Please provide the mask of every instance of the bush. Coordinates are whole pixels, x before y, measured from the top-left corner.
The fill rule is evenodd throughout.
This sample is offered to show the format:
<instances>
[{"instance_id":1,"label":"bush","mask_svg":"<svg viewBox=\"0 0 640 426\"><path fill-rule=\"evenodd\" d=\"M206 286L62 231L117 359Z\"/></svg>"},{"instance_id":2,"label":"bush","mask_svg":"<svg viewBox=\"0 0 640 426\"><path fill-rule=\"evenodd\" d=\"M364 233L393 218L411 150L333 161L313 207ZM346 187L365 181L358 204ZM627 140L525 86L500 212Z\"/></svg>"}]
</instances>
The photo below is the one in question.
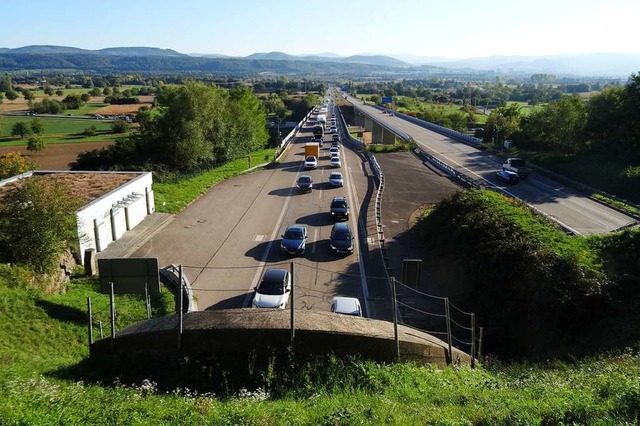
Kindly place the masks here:
<instances>
[{"instance_id":1,"label":"bush","mask_svg":"<svg viewBox=\"0 0 640 426\"><path fill-rule=\"evenodd\" d=\"M5 179L37 168L36 164L27 160L18 152L8 152L0 157L0 179Z\"/></svg>"},{"instance_id":2,"label":"bush","mask_svg":"<svg viewBox=\"0 0 640 426\"><path fill-rule=\"evenodd\" d=\"M128 132L129 130L129 124L127 121L123 120L116 120L112 125L112 129L113 133L119 134Z\"/></svg>"},{"instance_id":3,"label":"bush","mask_svg":"<svg viewBox=\"0 0 640 426\"><path fill-rule=\"evenodd\" d=\"M62 182L41 176L33 176L21 181L21 185L14 188L5 195L0 206L0 253L5 261L24 265L39 273L47 273L53 269L59 256L73 245L77 237L77 224L74 212L80 205L80 201L72 197L68 189Z\"/></svg>"},{"instance_id":4,"label":"bush","mask_svg":"<svg viewBox=\"0 0 640 426\"><path fill-rule=\"evenodd\" d=\"M97 130L96 126L95 125L91 125L90 127L85 128L83 134L86 136L93 136L96 134Z\"/></svg>"}]
</instances>

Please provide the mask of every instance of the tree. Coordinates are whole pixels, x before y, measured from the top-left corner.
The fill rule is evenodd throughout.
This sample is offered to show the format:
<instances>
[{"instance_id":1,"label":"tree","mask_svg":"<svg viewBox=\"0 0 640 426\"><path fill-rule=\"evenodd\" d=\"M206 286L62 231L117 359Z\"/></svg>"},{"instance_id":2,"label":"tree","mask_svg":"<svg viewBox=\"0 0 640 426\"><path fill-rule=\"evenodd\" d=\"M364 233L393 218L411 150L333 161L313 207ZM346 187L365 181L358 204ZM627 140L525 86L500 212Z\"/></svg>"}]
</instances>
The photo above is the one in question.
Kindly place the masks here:
<instances>
[{"instance_id":1,"label":"tree","mask_svg":"<svg viewBox=\"0 0 640 426\"><path fill-rule=\"evenodd\" d=\"M65 97L62 101L62 102L68 110L69 109L79 109L83 102L80 94L74 93L75 94L70 94Z\"/></svg>"},{"instance_id":2,"label":"tree","mask_svg":"<svg viewBox=\"0 0 640 426\"><path fill-rule=\"evenodd\" d=\"M103 92L103 91L96 87L87 93L91 96L94 97L101 96Z\"/></svg>"},{"instance_id":3,"label":"tree","mask_svg":"<svg viewBox=\"0 0 640 426\"><path fill-rule=\"evenodd\" d=\"M108 96L112 95L112 89L109 87L104 87L103 91L102 89L102 94L106 96Z\"/></svg>"},{"instance_id":4,"label":"tree","mask_svg":"<svg viewBox=\"0 0 640 426\"><path fill-rule=\"evenodd\" d=\"M4 74L0 80L0 92L5 92L12 91L13 89L13 82L11 76L8 74Z\"/></svg>"},{"instance_id":5,"label":"tree","mask_svg":"<svg viewBox=\"0 0 640 426\"><path fill-rule=\"evenodd\" d=\"M5 261L26 265L39 273L46 273L55 269L59 256L72 245L77 238L77 224L74 212L81 204L79 200L71 196L69 188L60 181L42 176L33 176L24 180L20 186L14 188L7 193L0 208L0 253Z\"/></svg>"},{"instance_id":6,"label":"tree","mask_svg":"<svg viewBox=\"0 0 640 426\"><path fill-rule=\"evenodd\" d=\"M584 137L587 115L584 103L578 95L565 97L542 108L533 111L522 120L522 136L534 147L568 153L576 153L586 148Z\"/></svg>"},{"instance_id":7,"label":"tree","mask_svg":"<svg viewBox=\"0 0 640 426\"><path fill-rule=\"evenodd\" d=\"M45 132L44 131L44 126L41 121L36 118L31 121L30 126L33 133L33 134L40 135Z\"/></svg>"},{"instance_id":8,"label":"tree","mask_svg":"<svg viewBox=\"0 0 640 426\"><path fill-rule=\"evenodd\" d=\"M45 95L52 96L54 92L53 87L48 83L46 83L43 88Z\"/></svg>"},{"instance_id":9,"label":"tree","mask_svg":"<svg viewBox=\"0 0 640 426\"><path fill-rule=\"evenodd\" d=\"M35 99L35 95L31 90L25 89L22 91L24 99L27 101L31 101Z\"/></svg>"},{"instance_id":10,"label":"tree","mask_svg":"<svg viewBox=\"0 0 640 426\"><path fill-rule=\"evenodd\" d=\"M493 138L497 144L501 145L504 140L508 139L511 135L520 130L521 110L520 104L513 103L507 106L502 106L493 110L487 120L485 128L490 130L485 132L486 137L490 140Z\"/></svg>"},{"instance_id":11,"label":"tree","mask_svg":"<svg viewBox=\"0 0 640 426\"><path fill-rule=\"evenodd\" d=\"M14 136L19 136L23 139L27 136L31 135L32 131L31 127L28 123L20 121L21 122L17 122L12 126L11 135Z\"/></svg>"},{"instance_id":12,"label":"tree","mask_svg":"<svg viewBox=\"0 0 640 426\"><path fill-rule=\"evenodd\" d=\"M85 128L83 134L86 136L93 136L96 134L97 130L96 126L95 125L91 125L91 126Z\"/></svg>"},{"instance_id":13,"label":"tree","mask_svg":"<svg viewBox=\"0 0 640 426\"><path fill-rule=\"evenodd\" d=\"M27 142L27 151L31 151L36 153L42 151L46 148L46 143L42 138L36 137L30 137Z\"/></svg>"},{"instance_id":14,"label":"tree","mask_svg":"<svg viewBox=\"0 0 640 426\"><path fill-rule=\"evenodd\" d=\"M127 121L123 120L115 120L112 125L112 129L113 133L119 134L128 132L129 130L129 124Z\"/></svg>"},{"instance_id":15,"label":"tree","mask_svg":"<svg viewBox=\"0 0 640 426\"><path fill-rule=\"evenodd\" d=\"M90 101L91 97L91 95L87 93L83 93L80 97L80 101L81 99L82 103L86 103L86 102Z\"/></svg>"},{"instance_id":16,"label":"tree","mask_svg":"<svg viewBox=\"0 0 640 426\"><path fill-rule=\"evenodd\" d=\"M63 96L64 94L64 90L60 89L57 89L55 92L56 95L59 96Z\"/></svg>"},{"instance_id":17,"label":"tree","mask_svg":"<svg viewBox=\"0 0 640 426\"><path fill-rule=\"evenodd\" d=\"M19 95L18 94L15 90L11 89L7 91L5 91L5 95L7 99L11 101L11 103L18 98Z\"/></svg>"},{"instance_id":18,"label":"tree","mask_svg":"<svg viewBox=\"0 0 640 426\"><path fill-rule=\"evenodd\" d=\"M18 175L37 168L35 164L29 161L18 152L8 152L0 157L0 179L5 179L13 176Z\"/></svg>"}]
</instances>

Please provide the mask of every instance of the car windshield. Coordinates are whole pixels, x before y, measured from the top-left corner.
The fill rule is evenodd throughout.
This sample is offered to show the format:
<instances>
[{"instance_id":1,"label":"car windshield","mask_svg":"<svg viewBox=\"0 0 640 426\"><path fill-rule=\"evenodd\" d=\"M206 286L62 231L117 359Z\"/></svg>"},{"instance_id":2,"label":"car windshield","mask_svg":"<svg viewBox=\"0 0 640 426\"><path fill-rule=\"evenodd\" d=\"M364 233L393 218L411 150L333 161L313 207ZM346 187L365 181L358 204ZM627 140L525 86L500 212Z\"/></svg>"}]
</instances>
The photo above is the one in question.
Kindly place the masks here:
<instances>
[{"instance_id":1,"label":"car windshield","mask_svg":"<svg viewBox=\"0 0 640 426\"><path fill-rule=\"evenodd\" d=\"M316 161L315 157L311 156L310 156L306 158L306 161L310 162L314 162Z\"/></svg>"},{"instance_id":2,"label":"car windshield","mask_svg":"<svg viewBox=\"0 0 640 426\"><path fill-rule=\"evenodd\" d=\"M308 176L303 176L299 178L298 182L301 183L307 183L311 182L311 178Z\"/></svg>"},{"instance_id":3,"label":"car windshield","mask_svg":"<svg viewBox=\"0 0 640 426\"><path fill-rule=\"evenodd\" d=\"M349 232L347 231L339 231L334 233L334 240L344 241L352 239L351 238L351 236Z\"/></svg>"},{"instance_id":4,"label":"car windshield","mask_svg":"<svg viewBox=\"0 0 640 426\"><path fill-rule=\"evenodd\" d=\"M282 281L268 281L266 280L261 282L258 288L258 292L261 294L270 295L279 295L284 294L284 287Z\"/></svg>"},{"instance_id":5,"label":"car windshield","mask_svg":"<svg viewBox=\"0 0 640 426\"><path fill-rule=\"evenodd\" d=\"M331 207L334 208L347 208L347 203L344 201L333 201Z\"/></svg>"},{"instance_id":6,"label":"car windshield","mask_svg":"<svg viewBox=\"0 0 640 426\"><path fill-rule=\"evenodd\" d=\"M334 173L330 175L330 179L342 179L342 175L337 173Z\"/></svg>"},{"instance_id":7,"label":"car windshield","mask_svg":"<svg viewBox=\"0 0 640 426\"><path fill-rule=\"evenodd\" d=\"M303 232L299 229L290 229L285 232L284 237L285 239L292 240L302 240L304 237Z\"/></svg>"}]
</instances>

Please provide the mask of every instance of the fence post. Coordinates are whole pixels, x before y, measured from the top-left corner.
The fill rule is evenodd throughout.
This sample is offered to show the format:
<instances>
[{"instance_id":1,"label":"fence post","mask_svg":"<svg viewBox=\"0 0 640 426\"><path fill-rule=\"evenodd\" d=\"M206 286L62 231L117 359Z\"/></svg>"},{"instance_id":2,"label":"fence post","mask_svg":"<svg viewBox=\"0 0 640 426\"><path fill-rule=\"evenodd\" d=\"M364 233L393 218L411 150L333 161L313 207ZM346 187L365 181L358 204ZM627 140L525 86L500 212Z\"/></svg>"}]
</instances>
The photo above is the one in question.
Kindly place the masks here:
<instances>
[{"instance_id":1,"label":"fence post","mask_svg":"<svg viewBox=\"0 0 640 426\"><path fill-rule=\"evenodd\" d=\"M449 301L449 297L445 297L445 308L446 326L447 330L448 352L448 361L451 365L453 360L452 347L452 343L451 322Z\"/></svg>"},{"instance_id":2,"label":"fence post","mask_svg":"<svg viewBox=\"0 0 640 426\"><path fill-rule=\"evenodd\" d=\"M475 343L476 338L475 333L475 313L471 313L471 349L470 353L471 357L470 363L471 361L471 368L475 367Z\"/></svg>"},{"instance_id":3,"label":"fence post","mask_svg":"<svg viewBox=\"0 0 640 426\"><path fill-rule=\"evenodd\" d=\"M395 350L396 360L399 361L400 359L400 350L399 341L398 326L397 307L396 288L396 284L395 277L391 277L392 289L392 297L393 303L392 303L394 330Z\"/></svg>"},{"instance_id":4,"label":"fence post","mask_svg":"<svg viewBox=\"0 0 640 426\"><path fill-rule=\"evenodd\" d=\"M479 327L479 333L478 352L478 357L477 355L478 360L481 360L482 351L483 333L483 327Z\"/></svg>"},{"instance_id":5,"label":"fence post","mask_svg":"<svg viewBox=\"0 0 640 426\"><path fill-rule=\"evenodd\" d=\"M292 350L294 346L295 334L295 277L295 266L294 262L291 262L290 266L291 282L292 280L291 289L291 295L290 314L290 322L291 332L290 341Z\"/></svg>"},{"instance_id":6,"label":"fence post","mask_svg":"<svg viewBox=\"0 0 640 426\"><path fill-rule=\"evenodd\" d=\"M93 342L92 320L92 307L91 298L89 295L87 298L88 318L88 332L89 344L91 345Z\"/></svg>"},{"instance_id":7,"label":"fence post","mask_svg":"<svg viewBox=\"0 0 640 426\"><path fill-rule=\"evenodd\" d=\"M182 264L180 264L178 272L179 284L179 308L178 341L178 348L180 351L182 344L183 322L183 305L184 303L183 299L184 295L183 294L183 271Z\"/></svg>"},{"instance_id":8,"label":"fence post","mask_svg":"<svg viewBox=\"0 0 640 426\"><path fill-rule=\"evenodd\" d=\"M110 282L110 304L111 338L111 353L113 354L115 351L115 336L116 332L115 327L116 314L115 309L114 282Z\"/></svg>"},{"instance_id":9,"label":"fence post","mask_svg":"<svg viewBox=\"0 0 640 426\"><path fill-rule=\"evenodd\" d=\"M99 324L99 328L100 338L102 339L104 338L103 327L102 321L100 319Z\"/></svg>"}]
</instances>

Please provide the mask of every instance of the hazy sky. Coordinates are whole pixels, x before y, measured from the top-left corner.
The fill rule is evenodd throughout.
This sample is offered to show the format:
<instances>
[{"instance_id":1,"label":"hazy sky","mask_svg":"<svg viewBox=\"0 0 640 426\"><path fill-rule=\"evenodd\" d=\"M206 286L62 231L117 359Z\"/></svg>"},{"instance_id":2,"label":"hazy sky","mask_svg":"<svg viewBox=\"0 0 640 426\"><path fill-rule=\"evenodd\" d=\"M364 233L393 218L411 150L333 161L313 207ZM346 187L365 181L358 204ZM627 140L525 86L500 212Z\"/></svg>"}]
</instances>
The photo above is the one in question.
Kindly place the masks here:
<instances>
[{"instance_id":1,"label":"hazy sky","mask_svg":"<svg viewBox=\"0 0 640 426\"><path fill-rule=\"evenodd\" d=\"M242 56L257 52L281 51L292 54L306 54L332 52L343 56L363 53L443 56L455 58L497 55L542 55L607 52L640 54L640 47L635 32L640 14L640 0L437 0L325 0L321 1L287 0L149 0L1 0L3 16L0 26L0 47L12 48L38 44L60 45L91 49L127 46L146 46L173 49L182 53L217 53Z\"/></svg>"}]
</instances>

